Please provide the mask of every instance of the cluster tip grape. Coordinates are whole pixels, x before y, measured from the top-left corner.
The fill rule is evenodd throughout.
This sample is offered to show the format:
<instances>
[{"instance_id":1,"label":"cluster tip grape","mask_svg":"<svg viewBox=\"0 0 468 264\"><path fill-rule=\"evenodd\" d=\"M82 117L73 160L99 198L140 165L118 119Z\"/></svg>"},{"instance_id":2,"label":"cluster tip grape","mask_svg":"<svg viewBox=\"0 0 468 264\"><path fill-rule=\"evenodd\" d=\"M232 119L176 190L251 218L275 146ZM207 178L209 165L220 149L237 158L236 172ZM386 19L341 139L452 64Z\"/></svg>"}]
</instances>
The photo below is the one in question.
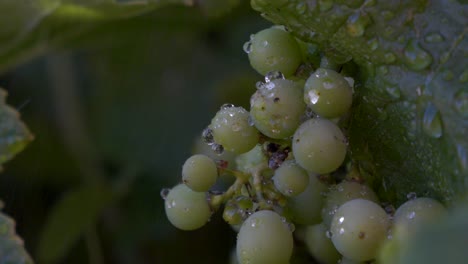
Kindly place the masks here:
<instances>
[{"instance_id":1,"label":"cluster tip grape","mask_svg":"<svg viewBox=\"0 0 468 264\"><path fill-rule=\"evenodd\" d=\"M352 77L343 75L337 66L321 53L310 54L309 44L301 41L280 27L272 27L254 34L244 46L252 68L264 76L264 81L257 82L255 92L251 97L249 110L229 104L222 105L200 137L204 144L210 145L210 150L189 157L182 166L181 183L170 189L165 189L160 193L165 201L165 209L168 220L176 227L182 230L194 230L202 227L208 222L215 211L223 210L222 218L238 232L235 257L238 263L262 264L267 263L289 263L297 240L301 240L310 254L320 263L361 263L379 258L379 248L388 248L387 244L402 241L421 225L434 219L445 212L445 208L434 199L413 197L395 211L391 205L382 206L377 195L362 179L348 156L348 140L342 128L351 109L354 81ZM216 185L224 177L232 177L231 185L221 190ZM322 57L322 63L316 65L311 58ZM229 161L223 159L228 154L235 158Z\"/></svg>"}]
</instances>

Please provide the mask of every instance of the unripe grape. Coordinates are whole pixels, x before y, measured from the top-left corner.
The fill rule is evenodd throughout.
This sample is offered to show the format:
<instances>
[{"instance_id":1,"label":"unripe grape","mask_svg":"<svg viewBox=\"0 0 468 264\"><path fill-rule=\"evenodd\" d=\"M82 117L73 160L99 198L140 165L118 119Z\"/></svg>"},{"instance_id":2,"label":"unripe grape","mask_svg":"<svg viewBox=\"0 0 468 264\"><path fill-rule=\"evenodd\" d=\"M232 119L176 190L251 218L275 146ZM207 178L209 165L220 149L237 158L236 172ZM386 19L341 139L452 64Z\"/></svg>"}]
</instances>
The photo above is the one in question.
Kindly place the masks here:
<instances>
[{"instance_id":1,"label":"unripe grape","mask_svg":"<svg viewBox=\"0 0 468 264\"><path fill-rule=\"evenodd\" d=\"M355 261L367 261L373 259L377 256L380 245L386 240L388 231L390 224L390 220L385 211L377 204L371 201L362 199L356 199L347 202L341 206L335 214L332 221L330 230L332 234L332 241L338 251L345 257Z\"/></svg>"},{"instance_id":2,"label":"unripe grape","mask_svg":"<svg viewBox=\"0 0 468 264\"><path fill-rule=\"evenodd\" d=\"M251 98L251 108L250 110L253 121L258 130L270 138L281 139L292 136L299 125L306 106L303 101L302 88L295 82L284 79L275 79L259 86L260 87Z\"/></svg>"},{"instance_id":3,"label":"unripe grape","mask_svg":"<svg viewBox=\"0 0 468 264\"><path fill-rule=\"evenodd\" d=\"M307 227L305 237L305 243L309 252L319 263L324 264L336 264L340 258L340 254L338 252L335 248L331 240L327 235L328 228L323 224L319 224Z\"/></svg>"},{"instance_id":4,"label":"unripe grape","mask_svg":"<svg viewBox=\"0 0 468 264\"><path fill-rule=\"evenodd\" d=\"M327 188L325 184L321 182L315 174L309 174L309 183L307 187L303 192L296 196L288 199L287 207L291 214L293 222L297 224L306 225L310 225L317 224L321 222L321 210L323 203L323 194Z\"/></svg>"},{"instance_id":5,"label":"unripe grape","mask_svg":"<svg viewBox=\"0 0 468 264\"><path fill-rule=\"evenodd\" d=\"M182 171L182 178L184 183L195 192L205 192L209 190L216 182L218 175L217 167L214 161L210 158L204 155L196 154L187 159L183 166Z\"/></svg>"},{"instance_id":6,"label":"unripe grape","mask_svg":"<svg viewBox=\"0 0 468 264\"><path fill-rule=\"evenodd\" d=\"M293 160L289 160L282 163L280 167L274 172L273 181L276 189L284 195L292 197L297 195L303 192L307 188L309 181L309 177L307 172L303 168L298 165Z\"/></svg>"},{"instance_id":7,"label":"unripe grape","mask_svg":"<svg viewBox=\"0 0 468 264\"><path fill-rule=\"evenodd\" d=\"M346 140L340 129L332 122L328 120L320 118L314 118L304 122L297 130L294 135L292 148L294 156L298 164L300 165L308 171L320 174L328 173L334 171L343 163L346 153Z\"/></svg>"},{"instance_id":8,"label":"unripe grape","mask_svg":"<svg viewBox=\"0 0 468 264\"><path fill-rule=\"evenodd\" d=\"M179 184L170 190L165 199L165 212L170 222L176 227L182 230L194 230L199 228L206 224L211 216L211 211L208 203L206 199L206 194L201 192L195 192L184 184Z\"/></svg>"},{"instance_id":9,"label":"unripe grape","mask_svg":"<svg viewBox=\"0 0 468 264\"><path fill-rule=\"evenodd\" d=\"M287 224L280 215L275 212L266 210L262 210L253 214L246 219L242 225L237 237L237 253L238 261L243 264L251 263L249 264L287 264L292 254L293 246L293 238L292 233Z\"/></svg>"},{"instance_id":10,"label":"unripe grape","mask_svg":"<svg viewBox=\"0 0 468 264\"><path fill-rule=\"evenodd\" d=\"M259 142L259 134L257 129L249 123L249 112L241 107L222 107L212 120L210 126L215 143L222 145L225 149L238 154L244 153L252 149Z\"/></svg>"},{"instance_id":11,"label":"unripe grape","mask_svg":"<svg viewBox=\"0 0 468 264\"><path fill-rule=\"evenodd\" d=\"M442 217L446 213L446 209L442 204L435 200L430 198L424 197L416 198L408 201L399 207L396 211L393 218L394 224L394 237L397 239L406 239L424 225L435 222Z\"/></svg>"},{"instance_id":12,"label":"unripe grape","mask_svg":"<svg viewBox=\"0 0 468 264\"><path fill-rule=\"evenodd\" d=\"M344 181L331 187L325 199L324 206L322 210L322 218L325 225L329 228L334 215L340 206L346 202L351 200L358 199L364 199L379 203L379 199L375 193L371 188L366 185L351 181Z\"/></svg>"},{"instance_id":13,"label":"unripe grape","mask_svg":"<svg viewBox=\"0 0 468 264\"><path fill-rule=\"evenodd\" d=\"M251 40L244 45L244 49L248 54L249 60L252 67L261 74L264 75L271 71L280 71L287 77L292 76L301 62L301 51L299 46L294 37L285 31L277 28L268 28L257 33L251 37Z\"/></svg>"},{"instance_id":14,"label":"unripe grape","mask_svg":"<svg viewBox=\"0 0 468 264\"><path fill-rule=\"evenodd\" d=\"M343 76L335 71L330 69L319 68L306 80L304 91L304 101L312 110L320 116L328 118L333 118L340 117L350 109L352 101L352 89Z\"/></svg>"}]
</instances>

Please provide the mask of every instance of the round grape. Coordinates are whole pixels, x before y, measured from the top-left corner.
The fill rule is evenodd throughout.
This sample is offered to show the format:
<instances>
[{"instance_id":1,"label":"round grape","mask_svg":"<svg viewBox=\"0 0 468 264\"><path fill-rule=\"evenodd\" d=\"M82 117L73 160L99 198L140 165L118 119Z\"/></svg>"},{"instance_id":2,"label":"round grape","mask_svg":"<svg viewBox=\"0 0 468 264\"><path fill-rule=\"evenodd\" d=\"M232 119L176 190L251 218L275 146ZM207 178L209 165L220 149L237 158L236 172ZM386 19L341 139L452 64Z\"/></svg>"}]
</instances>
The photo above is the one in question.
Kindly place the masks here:
<instances>
[{"instance_id":1,"label":"round grape","mask_svg":"<svg viewBox=\"0 0 468 264\"><path fill-rule=\"evenodd\" d=\"M206 199L206 194L201 192L195 192L184 184L179 184L170 190L165 200L165 212L170 222L176 227L182 230L194 230L204 226L211 216L211 211L208 203Z\"/></svg>"},{"instance_id":2,"label":"round grape","mask_svg":"<svg viewBox=\"0 0 468 264\"><path fill-rule=\"evenodd\" d=\"M340 117L350 109L352 101L352 89L348 83L342 75L335 71L330 69L319 68L306 80L304 91L304 101L312 110L320 116L328 118L333 118Z\"/></svg>"},{"instance_id":3,"label":"round grape","mask_svg":"<svg viewBox=\"0 0 468 264\"><path fill-rule=\"evenodd\" d=\"M184 183L195 192L206 192L215 184L218 177L218 173L216 163L210 158L204 155L196 154L187 159L184 164L182 170L182 178Z\"/></svg>"},{"instance_id":4,"label":"round grape","mask_svg":"<svg viewBox=\"0 0 468 264\"><path fill-rule=\"evenodd\" d=\"M323 203L323 194L327 188L325 184L321 182L315 174L309 174L309 183L307 187L303 192L296 196L289 199L287 205L288 210L290 211L293 222L298 224L305 225L310 225L317 224L321 222L321 210Z\"/></svg>"},{"instance_id":5,"label":"round grape","mask_svg":"<svg viewBox=\"0 0 468 264\"><path fill-rule=\"evenodd\" d=\"M295 82L284 79L275 79L259 86L260 87L251 98L251 115L254 123L258 130L268 137L278 139L286 138L292 136L294 132L300 124L302 116L305 110L306 106L303 101L302 88Z\"/></svg>"},{"instance_id":6,"label":"round grape","mask_svg":"<svg viewBox=\"0 0 468 264\"><path fill-rule=\"evenodd\" d=\"M331 240L327 235L328 228L321 224L310 226L307 227L305 237L305 243L309 252L319 263L326 264L336 264L341 256L335 248Z\"/></svg>"},{"instance_id":7,"label":"round grape","mask_svg":"<svg viewBox=\"0 0 468 264\"><path fill-rule=\"evenodd\" d=\"M344 181L331 187L325 199L324 206L322 209L322 218L325 225L329 228L334 215L340 206L346 202L351 200L358 199L364 199L379 203L379 199L375 193L371 188L366 185L355 182L349 181Z\"/></svg>"},{"instance_id":8,"label":"round grape","mask_svg":"<svg viewBox=\"0 0 468 264\"><path fill-rule=\"evenodd\" d=\"M307 188L309 181L309 177L307 172L303 168L298 165L293 160L289 160L282 163L280 167L274 172L273 181L276 189L284 195L292 197L297 195L303 192Z\"/></svg>"},{"instance_id":9,"label":"round grape","mask_svg":"<svg viewBox=\"0 0 468 264\"><path fill-rule=\"evenodd\" d=\"M347 202L341 206L335 214L332 221L330 230L332 233L332 241L338 251L345 257L355 261L367 261L373 259L377 256L378 250L381 244L386 240L388 229L390 225L390 221L385 211L377 204L371 201L362 199L356 199Z\"/></svg>"},{"instance_id":10,"label":"round grape","mask_svg":"<svg viewBox=\"0 0 468 264\"><path fill-rule=\"evenodd\" d=\"M263 75L265 75L271 71L280 71L287 77L292 76L301 62L301 51L299 46L294 37L284 30L276 28L269 28L259 32L252 36L250 41L245 44L245 50L248 54L248 56L251 66L258 72Z\"/></svg>"},{"instance_id":11,"label":"round grape","mask_svg":"<svg viewBox=\"0 0 468 264\"><path fill-rule=\"evenodd\" d=\"M284 221L282 217L275 212L266 210L262 210L253 214L246 219L242 225L237 237L237 256L240 263L244 264L248 263L253 264L262 264L266 263L273 264L284 264L289 263L293 248L293 238L292 233L288 226Z\"/></svg>"},{"instance_id":12,"label":"round grape","mask_svg":"<svg viewBox=\"0 0 468 264\"><path fill-rule=\"evenodd\" d=\"M253 126L249 124L249 112L241 107L222 107L212 120L210 126L213 135L214 141L218 144L222 145L225 149L238 154L244 153L252 149L259 141L259 134L257 129Z\"/></svg>"},{"instance_id":13,"label":"round grape","mask_svg":"<svg viewBox=\"0 0 468 264\"><path fill-rule=\"evenodd\" d=\"M435 221L445 214L446 210L444 206L436 200L430 198L422 197L414 199L408 201L399 207L396 211L393 218L394 224L394 236L400 239L407 239L409 235L413 234L417 230L422 226Z\"/></svg>"},{"instance_id":14,"label":"round grape","mask_svg":"<svg viewBox=\"0 0 468 264\"><path fill-rule=\"evenodd\" d=\"M261 164L267 164L268 160L265 154L263 153L261 145L256 145L254 148L247 152L242 154L238 155L235 160L237 170L247 173L252 173L250 172Z\"/></svg>"},{"instance_id":15,"label":"round grape","mask_svg":"<svg viewBox=\"0 0 468 264\"><path fill-rule=\"evenodd\" d=\"M328 120L320 118L314 118L304 122L297 130L294 134L292 148L294 156L299 165L306 169L307 171L322 174L328 173L334 171L343 163L346 153L346 140L340 129L332 122Z\"/></svg>"}]
</instances>

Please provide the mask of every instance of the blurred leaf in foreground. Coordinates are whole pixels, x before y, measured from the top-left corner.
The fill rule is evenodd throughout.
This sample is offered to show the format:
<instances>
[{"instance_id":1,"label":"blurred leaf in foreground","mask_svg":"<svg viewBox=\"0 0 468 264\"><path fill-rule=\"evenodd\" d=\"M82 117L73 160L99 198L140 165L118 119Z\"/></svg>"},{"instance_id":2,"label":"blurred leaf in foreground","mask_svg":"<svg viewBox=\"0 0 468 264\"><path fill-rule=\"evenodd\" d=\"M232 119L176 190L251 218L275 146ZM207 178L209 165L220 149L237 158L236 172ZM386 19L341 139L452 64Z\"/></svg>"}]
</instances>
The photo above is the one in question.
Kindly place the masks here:
<instances>
[{"instance_id":1,"label":"blurred leaf in foreground","mask_svg":"<svg viewBox=\"0 0 468 264\"><path fill-rule=\"evenodd\" d=\"M113 201L114 195L110 188L99 186L93 186L91 187L83 187L69 192L64 195L63 199L58 202L51 211L43 231L38 250L38 258L44 263L56 263L62 259L74 245L92 225L96 223L103 209Z\"/></svg>"},{"instance_id":2,"label":"blurred leaf in foreground","mask_svg":"<svg viewBox=\"0 0 468 264\"><path fill-rule=\"evenodd\" d=\"M13 219L9 217L2 213L0 213L0 264L8 264L12 263L19 264L30 264L34 263L24 248L24 244L22 239L17 236L15 232L15 223Z\"/></svg>"},{"instance_id":3,"label":"blurred leaf in foreground","mask_svg":"<svg viewBox=\"0 0 468 264\"><path fill-rule=\"evenodd\" d=\"M170 4L190 4L190 1L178 0L123 1L109 0L26 0L22 1L0 0L0 72L4 71L9 67L13 66L39 55L54 47L62 47L67 44L71 44L78 39L82 39L86 33L109 21L131 17Z\"/></svg>"},{"instance_id":4,"label":"blurred leaf in foreground","mask_svg":"<svg viewBox=\"0 0 468 264\"><path fill-rule=\"evenodd\" d=\"M20 119L19 113L15 110L9 106L5 102L7 94L4 90L0 88L0 169L2 164L9 160L14 156L23 150L29 142L33 140L33 135L31 134L26 126Z\"/></svg>"}]
</instances>

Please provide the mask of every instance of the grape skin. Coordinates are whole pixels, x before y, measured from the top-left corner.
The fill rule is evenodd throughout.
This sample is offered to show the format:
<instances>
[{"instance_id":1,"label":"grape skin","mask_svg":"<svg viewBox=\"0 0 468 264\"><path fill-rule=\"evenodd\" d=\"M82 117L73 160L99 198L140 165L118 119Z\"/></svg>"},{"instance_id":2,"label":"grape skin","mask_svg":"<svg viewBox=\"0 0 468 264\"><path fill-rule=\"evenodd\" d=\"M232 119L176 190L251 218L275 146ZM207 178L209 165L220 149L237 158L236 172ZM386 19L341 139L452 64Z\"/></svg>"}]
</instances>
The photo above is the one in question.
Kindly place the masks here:
<instances>
[{"instance_id":1,"label":"grape skin","mask_svg":"<svg viewBox=\"0 0 468 264\"><path fill-rule=\"evenodd\" d=\"M321 222L321 216L320 214L323 203L323 194L327 188L325 184L321 182L315 174L309 174L309 183L305 191L298 195L289 199L288 200L287 207L292 216L293 222L298 224L305 225L312 225L317 224Z\"/></svg>"},{"instance_id":2,"label":"grape skin","mask_svg":"<svg viewBox=\"0 0 468 264\"><path fill-rule=\"evenodd\" d=\"M303 192L307 188L309 181L309 177L306 171L298 165L292 159L287 161L283 162L281 166L274 172L273 181L276 188L279 191L284 195L290 197L295 196Z\"/></svg>"},{"instance_id":3,"label":"grape skin","mask_svg":"<svg viewBox=\"0 0 468 264\"><path fill-rule=\"evenodd\" d=\"M326 236L327 228L323 223L307 227L305 237L305 243L310 254L322 264L336 264L341 256L334 246L330 239Z\"/></svg>"},{"instance_id":4,"label":"grape skin","mask_svg":"<svg viewBox=\"0 0 468 264\"><path fill-rule=\"evenodd\" d=\"M283 220L282 217L275 212L266 210L262 210L254 213L245 220L240 229L237 238L237 257L240 263L245 264L263 264L267 263L272 264L284 264L289 263L293 248L293 239L291 231Z\"/></svg>"},{"instance_id":5,"label":"grape skin","mask_svg":"<svg viewBox=\"0 0 468 264\"><path fill-rule=\"evenodd\" d=\"M285 31L277 28L269 28L256 33L250 41L251 43L248 53L248 57L251 65L256 71L265 76L268 72L275 71L280 71L287 77L292 76L301 62L301 57L302 57L300 48L294 37Z\"/></svg>"},{"instance_id":6,"label":"grape skin","mask_svg":"<svg viewBox=\"0 0 468 264\"><path fill-rule=\"evenodd\" d=\"M312 110L320 116L328 118L334 118L339 117L346 113L350 109L352 102L352 89L342 75L335 71L330 69L319 68L306 80L304 91L304 101Z\"/></svg>"},{"instance_id":7,"label":"grape skin","mask_svg":"<svg viewBox=\"0 0 468 264\"><path fill-rule=\"evenodd\" d=\"M298 83L284 79L275 79L266 83L263 88L258 89L252 97L250 102L251 106L250 110L254 123L258 130L268 137L278 139L286 138L294 134L295 131L300 124L302 116L305 110L306 106L303 100L302 90Z\"/></svg>"},{"instance_id":8,"label":"grape skin","mask_svg":"<svg viewBox=\"0 0 468 264\"><path fill-rule=\"evenodd\" d=\"M386 240L388 231L390 224L390 220L385 211L377 204L371 201L363 199L356 199L347 202L341 206L335 214L332 221L330 230L332 233L332 241L338 251L345 257L355 261L366 261L374 259L377 255L380 245Z\"/></svg>"},{"instance_id":9,"label":"grape skin","mask_svg":"<svg viewBox=\"0 0 468 264\"><path fill-rule=\"evenodd\" d=\"M323 174L331 172L335 170L343 163L346 153L346 140L340 129L332 122L328 120L320 118L314 118L304 122L297 130L294 135L292 148L294 156L299 165L308 171L320 174Z\"/></svg>"},{"instance_id":10,"label":"grape skin","mask_svg":"<svg viewBox=\"0 0 468 264\"><path fill-rule=\"evenodd\" d=\"M408 201L399 207L395 213L393 220L394 222L394 236L397 239L405 240L412 234L423 226L434 222L446 213L446 209L442 204L435 200L430 198L425 197L421 197Z\"/></svg>"},{"instance_id":11,"label":"grape skin","mask_svg":"<svg viewBox=\"0 0 468 264\"><path fill-rule=\"evenodd\" d=\"M184 183L195 192L206 192L215 184L218 177L217 167L214 161L210 158L204 155L196 154L187 159L183 166L182 171L182 178Z\"/></svg>"},{"instance_id":12,"label":"grape skin","mask_svg":"<svg viewBox=\"0 0 468 264\"><path fill-rule=\"evenodd\" d=\"M225 149L238 154L244 153L252 149L259 142L259 134L257 129L249 124L249 112L241 107L229 107L225 108L221 108L212 120L210 127L212 130L213 136L216 143L222 145Z\"/></svg>"},{"instance_id":13,"label":"grape skin","mask_svg":"<svg viewBox=\"0 0 468 264\"><path fill-rule=\"evenodd\" d=\"M211 211L207 201L205 193L199 192L195 192L184 184L179 184L170 190L165 200L165 211L168 219L174 226L182 230L195 230L205 225L211 216Z\"/></svg>"},{"instance_id":14,"label":"grape skin","mask_svg":"<svg viewBox=\"0 0 468 264\"><path fill-rule=\"evenodd\" d=\"M355 182L349 181L344 181L331 187L325 199L324 206L322 209L322 218L325 225L329 227L334 215L340 206L346 202L355 199L364 199L379 203L379 199L375 193L371 188L366 185Z\"/></svg>"}]
</instances>

